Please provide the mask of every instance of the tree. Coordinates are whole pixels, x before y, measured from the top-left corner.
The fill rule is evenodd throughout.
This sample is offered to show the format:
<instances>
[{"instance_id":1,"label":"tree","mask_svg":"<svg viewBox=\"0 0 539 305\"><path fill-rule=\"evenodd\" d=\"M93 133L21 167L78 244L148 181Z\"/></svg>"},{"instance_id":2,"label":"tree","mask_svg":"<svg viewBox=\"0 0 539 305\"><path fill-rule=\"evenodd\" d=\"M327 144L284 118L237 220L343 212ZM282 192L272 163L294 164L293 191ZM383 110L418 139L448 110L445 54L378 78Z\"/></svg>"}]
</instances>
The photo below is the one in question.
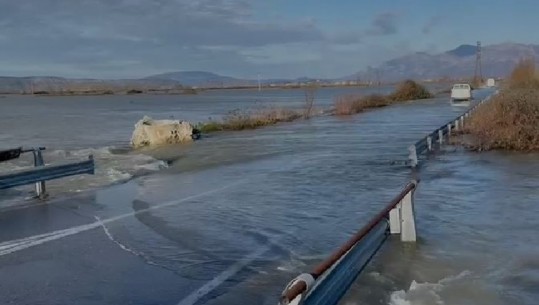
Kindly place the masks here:
<instances>
[{"instance_id":1,"label":"tree","mask_svg":"<svg viewBox=\"0 0 539 305\"><path fill-rule=\"evenodd\" d=\"M314 107L314 103L317 91L319 86L317 82L311 82L306 85L304 91L305 98L304 102L304 116L305 118L309 118L312 116L312 112Z\"/></svg>"}]
</instances>

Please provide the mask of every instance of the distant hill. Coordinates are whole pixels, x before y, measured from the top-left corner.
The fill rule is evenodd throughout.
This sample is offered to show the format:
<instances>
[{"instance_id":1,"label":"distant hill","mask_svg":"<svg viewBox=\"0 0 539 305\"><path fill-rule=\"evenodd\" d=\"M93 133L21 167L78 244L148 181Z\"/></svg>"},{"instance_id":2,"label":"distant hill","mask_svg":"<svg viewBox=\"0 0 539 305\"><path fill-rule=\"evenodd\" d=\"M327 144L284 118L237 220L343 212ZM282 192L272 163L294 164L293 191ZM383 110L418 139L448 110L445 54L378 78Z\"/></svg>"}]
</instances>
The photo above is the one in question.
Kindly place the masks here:
<instances>
[{"instance_id":1,"label":"distant hill","mask_svg":"<svg viewBox=\"0 0 539 305\"><path fill-rule=\"evenodd\" d=\"M112 80L90 79L70 79L50 76L52 77L0 77L0 94L5 93L21 93L44 92L54 93L81 92L112 92L127 91L135 89L139 90L158 89L179 89L183 88L179 82L171 80L161 80L157 79L153 80L129 79Z\"/></svg>"},{"instance_id":2,"label":"distant hill","mask_svg":"<svg viewBox=\"0 0 539 305\"><path fill-rule=\"evenodd\" d=\"M460 46L452 50L446 52L446 54L452 55L456 57L463 57L472 56L476 54L477 47L473 45L460 45Z\"/></svg>"},{"instance_id":3,"label":"distant hill","mask_svg":"<svg viewBox=\"0 0 539 305\"><path fill-rule=\"evenodd\" d=\"M155 80L176 81L186 86L197 87L218 87L254 85L258 82L254 80L247 80L226 76L219 75L214 73L201 71L183 71L179 72L173 72L154 75L145 78L145 80Z\"/></svg>"},{"instance_id":4,"label":"distant hill","mask_svg":"<svg viewBox=\"0 0 539 305\"><path fill-rule=\"evenodd\" d=\"M0 94L7 93L55 92L60 93L81 92L85 93L100 92L114 92L165 90L181 90L185 87L228 87L257 86L258 80L254 79L243 79L201 71L184 71L159 74L139 79L102 80L98 79L71 79L51 76L47 77L0 77ZM364 82L373 81L389 82L410 78L420 80L448 78L472 78L474 73L476 46L464 44L452 50L434 54L419 52L403 56L387 61L375 68L370 68L342 78L320 80L326 82L349 80L354 81L359 80ZM531 45L512 43L483 46L482 55L483 77L505 77L520 59L532 57L539 61L539 45ZM277 85L295 83L303 83L318 80L312 78L303 77L295 79L260 79L261 84L273 84Z\"/></svg>"},{"instance_id":5,"label":"distant hill","mask_svg":"<svg viewBox=\"0 0 539 305\"><path fill-rule=\"evenodd\" d=\"M343 78L353 80L357 79L375 81L379 79L384 82L391 81L396 81L408 78L423 80L429 79L452 78L472 78L474 74L476 47L471 45L462 45L452 50L436 54L431 54L420 52L399 57L388 61L375 68L368 69ZM482 69L484 77L503 77L510 73L512 69L519 60L523 58L534 58L539 61L539 45L531 45L511 43L505 43L487 46L483 46L482 51Z\"/></svg>"},{"instance_id":6,"label":"distant hill","mask_svg":"<svg viewBox=\"0 0 539 305\"><path fill-rule=\"evenodd\" d=\"M255 86L258 84L258 80L254 79L243 79L220 75L215 73L200 71L181 71L179 72L173 72L154 75L144 78L150 80L170 80L177 81L186 86L197 87L223 87L246 86ZM260 84L283 84L293 82L304 82L315 81L316 79L305 77L294 79L261 79Z\"/></svg>"}]
</instances>

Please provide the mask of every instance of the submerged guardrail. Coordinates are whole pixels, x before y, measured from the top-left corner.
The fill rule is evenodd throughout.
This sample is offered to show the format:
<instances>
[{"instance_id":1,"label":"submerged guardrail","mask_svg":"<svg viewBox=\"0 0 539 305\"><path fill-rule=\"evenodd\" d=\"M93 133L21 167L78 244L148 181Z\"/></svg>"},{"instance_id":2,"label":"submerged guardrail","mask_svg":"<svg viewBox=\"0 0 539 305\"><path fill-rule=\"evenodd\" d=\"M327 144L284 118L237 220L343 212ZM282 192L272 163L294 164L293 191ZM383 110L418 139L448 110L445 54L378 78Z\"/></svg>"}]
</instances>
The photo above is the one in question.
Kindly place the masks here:
<instances>
[{"instance_id":1,"label":"submerged guardrail","mask_svg":"<svg viewBox=\"0 0 539 305\"><path fill-rule=\"evenodd\" d=\"M47 197L45 181L81 174L94 174L95 163L91 154L87 161L68 163L68 164L45 166L41 151L46 149L43 147L27 149L18 148L2 151L0 153L0 161L6 161L18 158L23 153L32 152L34 157L34 168L17 172L4 175L0 175L0 190L14 187L24 185L35 183L36 195L38 198L43 199Z\"/></svg>"},{"instance_id":2,"label":"submerged guardrail","mask_svg":"<svg viewBox=\"0 0 539 305\"><path fill-rule=\"evenodd\" d=\"M400 234L402 242L416 242L416 231L414 211L414 193L419 181L412 181L381 211L376 215L344 244L309 273L301 274L290 282L282 293L279 305L332 305L337 304L357 277L386 240L389 234Z\"/></svg>"},{"instance_id":3,"label":"submerged guardrail","mask_svg":"<svg viewBox=\"0 0 539 305\"><path fill-rule=\"evenodd\" d=\"M416 232L414 210L414 192L418 185L418 181L412 181L381 211L334 253L310 272L299 275L288 284L282 294L278 305L336 305L341 299L357 277L387 239L390 234L400 234L402 242L416 242ZM418 155L425 154L433 151L436 144L443 145L450 136L452 132L461 130L464 126L466 119L481 105L488 101L494 95L490 95L476 104L464 113L433 131L409 147L409 163L413 168L419 164Z\"/></svg>"},{"instance_id":4,"label":"submerged guardrail","mask_svg":"<svg viewBox=\"0 0 539 305\"><path fill-rule=\"evenodd\" d=\"M422 154L427 154L434 151L435 145L441 146L450 138L452 131L459 131L463 129L466 121L476 110L481 105L489 101L491 97L497 93L497 90L495 93L482 100L459 116L436 129L412 145L408 147L409 157L409 163L412 168L419 166L419 160L418 156Z\"/></svg>"}]
</instances>

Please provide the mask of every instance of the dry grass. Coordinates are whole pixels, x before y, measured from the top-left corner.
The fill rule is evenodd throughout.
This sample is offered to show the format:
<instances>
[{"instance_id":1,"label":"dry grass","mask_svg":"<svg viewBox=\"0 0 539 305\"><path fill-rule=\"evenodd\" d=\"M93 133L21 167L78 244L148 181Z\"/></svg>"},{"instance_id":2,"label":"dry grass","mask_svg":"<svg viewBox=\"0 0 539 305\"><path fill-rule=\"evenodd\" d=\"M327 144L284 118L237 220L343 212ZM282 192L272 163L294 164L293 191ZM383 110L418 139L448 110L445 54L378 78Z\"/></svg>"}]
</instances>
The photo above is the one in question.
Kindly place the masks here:
<instances>
[{"instance_id":1,"label":"dry grass","mask_svg":"<svg viewBox=\"0 0 539 305\"><path fill-rule=\"evenodd\" d=\"M472 117L466 131L474 136L475 143L471 147L480 150L501 149L523 151L539 151L539 82L533 61L523 60L516 66L508 80L507 86L487 104L482 105Z\"/></svg>"},{"instance_id":2,"label":"dry grass","mask_svg":"<svg viewBox=\"0 0 539 305\"><path fill-rule=\"evenodd\" d=\"M433 97L431 93L423 86L411 80L406 80L398 85L397 89L393 93L389 95L389 99L395 102L414 100L425 99Z\"/></svg>"},{"instance_id":3,"label":"dry grass","mask_svg":"<svg viewBox=\"0 0 539 305\"><path fill-rule=\"evenodd\" d=\"M482 150L500 149L526 151L535 151L539 150L539 89L527 88L517 89L506 89L492 99L489 103L482 105L472 117L467 128L467 132L471 133L476 141L472 147Z\"/></svg>"},{"instance_id":4,"label":"dry grass","mask_svg":"<svg viewBox=\"0 0 539 305\"><path fill-rule=\"evenodd\" d=\"M302 118L308 118L312 116L315 110L314 104L316 93L318 86L314 84L306 88L305 93L305 103L302 110L296 110L284 108L277 108L273 107L250 110L235 110L231 112L218 121L211 119L207 122L197 124L196 129L203 133L207 133L219 131L226 131L252 129L275 124L282 122L290 122ZM430 93L420 85L412 81L406 81L400 85L394 93L389 96L378 95L376 94L366 96L350 95L339 97L335 100L335 113L339 115L348 115L358 113L367 109L383 107L387 106L393 103L401 102L403 97L410 97L410 99L418 99L430 97Z\"/></svg>"},{"instance_id":5,"label":"dry grass","mask_svg":"<svg viewBox=\"0 0 539 305\"><path fill-rule=\"evenodd\" d=\"M350 115L359 113L364 111L368 109L375 108L384 107L390 104L390 100L385 97L381 95L374 94L372 95L363 96L357 95L346 95L335 98L335 114L340 115Z\"/></svg>"},{"instance_id":6,"label":"dry grass","mask_svg":"<svg viewBox=\"0 0 539 305\"><path fill-rule=\"evenodd\" d=\"M283 108L261 108L263 109L247 110L235 110L224 116L222 120L218 121L213 120L203 123L199 123L196 127L200 132L205 133L220 131L226 131L239 130L254 129L265 126L273 125L282 122L290 122L298 119L302 117L303 113L295 110Z\"/></svg>"},{"instance_id":7,"label":"dry grass","mask_svg":"<svg viewBox=\"0 0 539 305\"><path fill-rule=\"evenodd\" d=\"M539 79L535 65L535 61L532 59L522 59L516 66L513 70L508 80L508 85L507 83L509 89L524 88L539 88Z\"/></svg>"},{"instance_id":8,"label":"dry grass","mask_svg":"<svg viewBox=\"0 0 539 305\"><path fill-rule=\"evenodd\" d=\"M431 93L424 87L411 80L407 80L398 85L397 89L394 92L387 96L375 94L365 96L357 95L345 95L336 98L334 102L335 110L335 114L340 115L350 115L362 112L368 109L384 107L393 104L406 101L413 100L423 99L432 97Z\"/></svg>"}]
</instances>

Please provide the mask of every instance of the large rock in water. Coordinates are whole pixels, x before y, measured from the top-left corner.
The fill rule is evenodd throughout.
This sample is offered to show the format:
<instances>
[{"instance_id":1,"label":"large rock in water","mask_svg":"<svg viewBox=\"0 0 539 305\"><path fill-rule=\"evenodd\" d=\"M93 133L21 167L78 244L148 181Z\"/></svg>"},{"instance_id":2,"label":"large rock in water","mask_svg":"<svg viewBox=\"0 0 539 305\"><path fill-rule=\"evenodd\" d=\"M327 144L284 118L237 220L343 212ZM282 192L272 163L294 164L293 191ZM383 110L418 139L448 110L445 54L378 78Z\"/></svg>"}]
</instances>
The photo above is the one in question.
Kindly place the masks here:
<instances>
[{"instance_id":1,"label":"large rock in water","mask_svg":"<svg viewBox=\"0 0 539 305\"><path fill-rule=\"evenodd\" d=\"M193 126L188 122L176 120L154 120L150 117L144 116L144 118L135 124L135 129L132 136L131 143L134 148L138 148L146 146L153 146L187 142L193 140Z\"/></svg>"}]
</instances>

